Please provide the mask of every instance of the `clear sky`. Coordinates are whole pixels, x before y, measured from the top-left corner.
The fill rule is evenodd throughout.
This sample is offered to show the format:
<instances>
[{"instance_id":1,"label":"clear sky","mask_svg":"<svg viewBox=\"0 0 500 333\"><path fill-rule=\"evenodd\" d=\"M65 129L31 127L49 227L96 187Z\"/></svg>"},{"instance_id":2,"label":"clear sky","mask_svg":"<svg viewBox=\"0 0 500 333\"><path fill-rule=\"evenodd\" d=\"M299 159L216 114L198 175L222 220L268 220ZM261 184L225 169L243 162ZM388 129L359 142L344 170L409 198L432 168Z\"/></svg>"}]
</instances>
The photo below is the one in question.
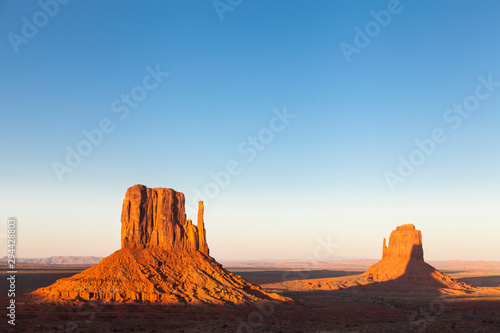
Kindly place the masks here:
<instances>
[{"instance_id":1,"label":"clear sky","mask_svg":"<svg viewBox=\"0 0 500 333\"><path fill-rule=\"evenodd\" d=\"M318 259L319 251L331 258L380 258L383 239L399 224L412 223L423 232L426 259L465 259L500 260L499 168L500 116L500 3L496 1L408 1L213 1L0 1L0 176L0 216L5 222L0 237L4 246L7 218L18 217L18 256L87 255L105 256L120 248L120 209L126 189L135 184L171 188L186 193L189 218L196 219L193 202L204 195L206 203L205 221L211 254L217 259Z\"/></svg>"}]
</instances>

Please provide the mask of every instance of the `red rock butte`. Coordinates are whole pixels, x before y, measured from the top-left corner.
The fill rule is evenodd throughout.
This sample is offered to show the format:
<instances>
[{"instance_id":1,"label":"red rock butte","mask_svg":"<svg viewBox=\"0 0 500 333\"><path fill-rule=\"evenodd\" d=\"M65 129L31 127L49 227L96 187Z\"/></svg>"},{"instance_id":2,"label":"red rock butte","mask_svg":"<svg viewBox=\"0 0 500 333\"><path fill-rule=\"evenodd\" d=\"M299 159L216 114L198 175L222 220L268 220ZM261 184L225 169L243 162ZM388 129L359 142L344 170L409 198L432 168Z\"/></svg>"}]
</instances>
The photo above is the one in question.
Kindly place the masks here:
<instances>
[{"instance_id":1,"label":"red rock butte","mask_svg":"<svg viewBox=\"0 0 500 333\"><path fill-rule=\"evenodd\" d=\"M414 259L415 260L423 260L422 236L420 231L415 229L414 224L406 224L397 227L393 232L392 230L389 241L389 247L386 246L386 240L384 237L383 246L383 258L394 257L406 260Z\"/></svg>"},{"instance_id":2,"label":"red rock butte","mask_svg":"<svg viewBox=\"0 0 500 333\"><path fill-rule=\"evenodd\" d=\"M398 227L390 234L388 247L383 239L382 259L360 275L322 279L315 279L300 281L292 281L265 286L271 289L278 290L284 289L293 290L332 290L351 289L363 291L407 293L435 293L458 294L469 293L474 289L465 283L459 282L428 264L424 260L423 252L422 235L420 231L415 229L414 224L405 224Z\"/></svg>"},{"instance_id":3,"label":"red rock butte","mask_svg":"<svg viewBox=\"0 0 500 333\"><path fill-rule=\"evenodd\" d=\"M198 221L196 226L185 216L185 195L172 189L160 188L149 189L143 185L135 185L127 190L123 204L121 219L122 226L121 235L122 248L104 259L98 264L72 277L58 280L53 285L33 291L33 295L49 301L66 300L97 300L122 302L135 301L171 303L187 303L236 304L257 301L283 301L287 299L276 294L264 292L261 288L226 270L209 255L204 224L204 207L202 202L199 203Z\"/></svg>"},{"instance_id":4,"label":"red rock butte","mask_svg":"<svg viewBox=\"0 0 500 333\"><path fill-rule=\"evenodd\" d=\"M121 219L122 226L121 235L122 248L137 248L141 249L149 247L161 249L172 252L193 252L198 251L209 256L208 246L206 242L206 233L203 220L204 210L203 202L199 201L199 208L197 226L193 226L192 220L186 219L184 194L171 189L161 188L152 189L141 185L137 185L128 189L123 203Z\"/></svg>"},{"instance_id":5,"label":"red rock butte","mask_svg":"<svg viewBox=\"0 0 500 333\"><path fill-rule=\"evenodd\" d=\"M470 291L471 287L463 283L458 282L449 276L431 266L424 261L422 238L421 231L415 229L414 224L404 224L392 231L389 238L389 246L386 246L386 240L384 237L382 260L371 266L362 276L370 282L384 282L394 290L398 290L398 287L406 288L407 291L457 293Z\"/></svg>"}]
</instances>

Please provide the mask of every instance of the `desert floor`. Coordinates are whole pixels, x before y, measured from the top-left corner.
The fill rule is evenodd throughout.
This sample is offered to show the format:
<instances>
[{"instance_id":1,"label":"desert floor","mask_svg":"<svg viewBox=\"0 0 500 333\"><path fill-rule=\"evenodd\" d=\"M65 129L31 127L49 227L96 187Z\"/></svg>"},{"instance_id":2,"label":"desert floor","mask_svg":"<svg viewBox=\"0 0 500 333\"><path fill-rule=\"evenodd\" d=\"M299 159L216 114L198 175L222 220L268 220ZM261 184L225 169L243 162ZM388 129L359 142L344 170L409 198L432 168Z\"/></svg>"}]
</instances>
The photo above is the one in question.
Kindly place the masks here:
<instances>
[{"instance_id":1,"label":"desert floor","mask_svg":"<svg viewBox=\"0 0 500 333\"><path fill-rule=\"evenodd\" d=\"M319 333L352 332L500 332L500 295L494 296L462 295L449 296L436 294L429 295L378 293L369 293L352 290L333 291L327 290L307 291L273 290L265 287L286 280L300 280L336 277L358 274L363 271L329 270L315 270L309 271L288 269L228 268L233 272L270 291L277 291L294 300L288 303L265 303L252 306L204 306L186 305L170 306L166 305L133 303L123 304L88 302L78 302L71 304L41 304L21 294L52 284L59 278L69 277L88 267L33 265L18 266L16 285L16 327L8 325L6 314L0 325L1 332L202 332L315 332ZM464 270L444 271L456 279L478 287L500 287L500 270ZM0 305L7 314L7 290L6 273L1 273L0 295L5 295L0 301ZM1 272L7 271L6 267L0 267Z\"/></svg>"}]
</instances>

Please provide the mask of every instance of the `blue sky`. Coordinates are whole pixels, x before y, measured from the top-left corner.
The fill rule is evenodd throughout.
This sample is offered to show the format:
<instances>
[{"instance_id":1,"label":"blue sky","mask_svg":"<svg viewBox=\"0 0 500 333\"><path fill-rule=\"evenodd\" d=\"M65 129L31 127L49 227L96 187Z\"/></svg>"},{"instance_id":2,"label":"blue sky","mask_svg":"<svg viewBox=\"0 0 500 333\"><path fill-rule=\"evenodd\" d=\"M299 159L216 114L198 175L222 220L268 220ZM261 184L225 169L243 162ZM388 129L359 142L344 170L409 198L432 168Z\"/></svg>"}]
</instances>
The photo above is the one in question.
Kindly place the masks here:
<instances>
[{"instance_id":1,"label":"blue sky","mask_svg":"<svg viewBox=\"0 0 500 333\"><path fill-rule=\"evenodd\" d=\"M206 198L207 237L213 256L219 259L314 259L315 249L327 239L333 244L330 258L380 258L382 239L402 223L414 223L423 233L426 258L500 260L498 243L500 184L498 151L500 114L499 2L485 0L479 7L471 1L374 1L370 2L326 1L243 1L234 7L224 0L218 2L233 9L218 13L212 1L70 1L64 5L49 1L0 2L0 107L2 126L0 133L1 215L4 220L13 215L19 219L18 255L28 257L59 255L106 255L119 248L121 203L127 188L138 183L151 187L169 187L185 193L189 207L201 192ZM427 155L414 141L427 142L438 128L447 139L432 146ZM211 175L226 169L228 163L237 163L237 171L217 185ZM67 148L86 152L76 167L67 166ZM82 131L94 132L104 120L109 133L95 136L96 144L89 143ZM400 157L417 162L410 174L399 175ZM469 102L465 117L448 110ZM346 57L340 45L356 47L358 52ZM54 163L70 168L72 172L54 171ZM405 182L387 183L387 172ZM359 44L358 30L363 32L365 45ZM194 209L188 209L188 217L195 219ZM122 99L128 95L132 105Z\"/></svg>"}]
</instances>

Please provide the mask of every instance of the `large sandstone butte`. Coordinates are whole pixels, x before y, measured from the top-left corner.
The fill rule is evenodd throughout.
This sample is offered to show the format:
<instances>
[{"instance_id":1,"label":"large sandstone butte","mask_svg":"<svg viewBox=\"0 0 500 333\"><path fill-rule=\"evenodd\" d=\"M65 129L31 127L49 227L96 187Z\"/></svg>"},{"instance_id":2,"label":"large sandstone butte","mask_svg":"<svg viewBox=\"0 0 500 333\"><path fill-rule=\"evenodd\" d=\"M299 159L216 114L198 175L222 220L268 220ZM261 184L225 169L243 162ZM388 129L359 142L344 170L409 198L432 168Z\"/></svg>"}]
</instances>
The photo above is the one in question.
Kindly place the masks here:
<instances>
[{"instance_id":1,"label":"large sandstone butte","mask_svg":"<svg viewBox=\"0 0 500 333\"><path fill-rule=\"evenodd\" d=\"M200 200L197 226L193 225L192 221L186 218L184 203L185 201L184 194L170 189L161 188L151 189L139 184L128 189L123 203L121 221L122 225L121 236L122 248L134 248L138 249L151 248L158 248L169 252L184 253L190 253L198 251L209 256L208 247L206 241L203 217L204 211L204 205Z\"/></svg>"},{"instance_id":2,"label":"large sandstone butte","mask_svg":"<svg viewBox=\"0 0 500 333\"><path fill-rule=\"evenodd\" d=\"M287 299L275 294L264 292L261 288L226 270L209 255L203 219L204 209L203 202L199 203L198 221L196 226L185 216L184 195L171 189L159 188L152 189L141 185L135 185L127 190L123 205L121 220L122 225L121 238L122 248L104 259L98 264L70 278L60 279L50 286L36 290L33 294L46 300L72 300L76 299L114 301L137 301L171 303L191 303L234 304L265 300L274 301Z\"/></svg>"},{"instance_id":3,"label":"large sandstone butte","mask_svg":"<svg viewBox=\"0 0 500 333\"><path fill-rule=\"evenodd\" d=\"M335 278L300 280L266 285L267 288L278 290L328 290L351 289L355 291L394 292L415 293L440 293L455 294L470 293L473 289L470 285L457 281L426 263L423 256L422 235L420 231L415 229L414 224L405 224L396 228L390 235L388 247L384 238L383 244L382 259L370 267L364 274Z\"/></svg>"}]
</instances>

